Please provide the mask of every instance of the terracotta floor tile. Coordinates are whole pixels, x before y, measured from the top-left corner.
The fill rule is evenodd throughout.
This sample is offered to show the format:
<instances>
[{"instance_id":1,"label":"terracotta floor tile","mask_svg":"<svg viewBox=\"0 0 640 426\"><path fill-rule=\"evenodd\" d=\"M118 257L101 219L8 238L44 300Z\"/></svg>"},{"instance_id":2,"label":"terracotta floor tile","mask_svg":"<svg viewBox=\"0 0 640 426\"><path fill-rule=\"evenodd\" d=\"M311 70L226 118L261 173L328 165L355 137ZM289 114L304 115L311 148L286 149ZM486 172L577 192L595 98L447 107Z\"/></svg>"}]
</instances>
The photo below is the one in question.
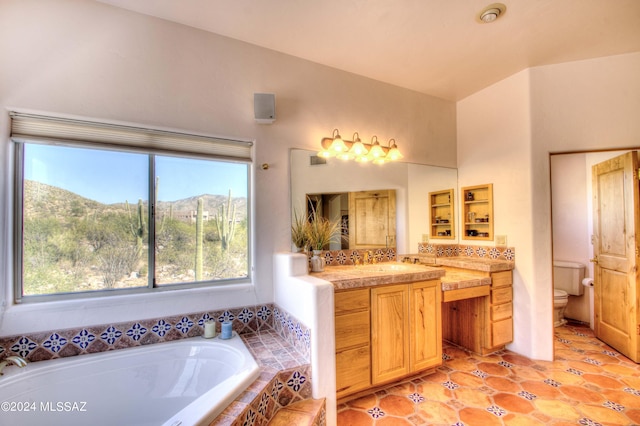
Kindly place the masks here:
<instances>
[{"instance_id":1,"label":"terracotta floor tile","mask_svg":"<svg viewBox=\"0 0 640 426\"><path fill-rule=\"evenodd\" d=\"M577 402L585 403L589 403L593 404L606 402L601 393L580 386L566 385L562 385L559 389L565 396Z\"/></svg>"},{"instance_id":2,"label":"terracotta floor tile","mask_svg":"<svg viewBox=\"0 0 640 426\"><path fill-rule=\"evenodd\" d=\"M374 419L370 416L367 413L350 409L339 412L337 416L337 425L344 426L372 426L374 423Z\"/></svg>"},{"instance_id":3,"label":"terracotta floor tile","mask_svg":"<svg viewBox=\"0 0 640 426\"><path fill-rule=\"evenodd\" d=\"M620 381L614 378L609 377L601 375L589 374L585 374L582 376L584 380L594 384L604 389L622 389L624 386Z\"/></svg>"},{"instance_id":4,"label":"terracotta floor tile","mask_svg":"<svg viewBox=\"0 0 640 426\"><path fill-rule=\"evenodd\" d=\"M379 407L387 414L395 416L399 416L404 417L414 413L414 407L415 403L406 397L397 395L390 395L380 399L379 403Z\"/></svg>"},{"instance_id":5,"label":"terracotta floor tile","mask_svg":"<svg viewBox=\"0 0 640 426\"><path fill-rule=\"evenodd\" d=\"M585 417L603 424L624 425L628 425L630 424L627 416L622 413L603 406L585 405L581 406L581 410Z\"/></svg>"},{"instance_id":6,"label":"terracotta floor tile","mask_svg":"<svg viewBox=\"0 0 640 426\"><path fill-rule=\"evenodd\" d=\"M544 426L546 423L537 419L525 415L515 414L508 414L502 418L505 425L514 426Z\"/></svg>"},{"instance_id":7,"label":"terracotta floor tile","mask_svg":"<svg viewBox=\"0 0 640 426\"><path fill-rule=\"evenodd\" d=\"M494 425L525 426L543 425L562 426L581 424L604 425L627 425L640 424L640 367L595 338L592 331L583 326L569 325L555 329L555 361L530 360L506 350L482 357L445 342L443 364L431 374L394 384L374 393L340 405L338 409L338 426L443 425L490 426Z\"/></svg>"},{"instance_id":8,"label":"terracotta floor tile","mask_svg":"<svg viewBox=\"0 0 640 426\"><path fill-rule=\"evenodd\" d=\"M508 368L503 366L496 363L486 362L481 362L477 364L477 369L482 371L490 375L495 376L507 376L511 374L511 370Z\"/></svg>"},{"instance_id":9,"label":"terracotta floor tile","mask_svg":"<svg viewBox=\"0 0 640 426\"><path fill-rule=\"evenodd\" d=\"M561 394L558 388L550 385L541 381L528 381L521 383L522 388L526 391L534 395L538 398L554 399L560 397Z\"/></svg>"},{"instance_id":10,"label":"terracotta floor tile","mask_svg":"<svg viewBox=\"0 0 640 426\"><path fill-rule=\"evenodd\" d=\"M496 405L510 412L525 414L529 413L535 409L535 408L531 402L524 398L516 395L504 393L500 393L492 396Z\"/></svg>"},{"instance_id":11,"label":"terracotta floor tile","mask_svg":"<svg viewBox=\"0 0 640 426\"><path fill-rule=\"evenodd\" d=\"M486 377L485 380L486 385L496 390L496 391L516 393L522 390L521 386L516 382L510 379L501 377Z\"/></svg>"},{"instance_id":12,"label":"terracotta floor tile","mask_svg":"<svg viewBox=\"0 0 640 426\"><path fill-rule=\"evenodd\" d=\"M471 408L466 408L460 411L460 418L463 423L467 425L480 425L485 426L502 425L501 419L495 415L483 409Z\"/></svg>"},{"instance_id":13,"label":"terracotta floor tile","mask_svg":"<svg viewBox=\"0 0 640 426\"><path fill-rule=\"evenodd\" d=\"M377 420L376 425L377 426L412 426L411 422L403 418L385 417L382 418Z\"/></svg>"},{"instance_id":14,"label":"terracotta floor tile","mask_svg":"<svg viewBox=\"0 0 640 426\"><path fill-rule=\"evenodd\" d=\"M422 413L422 417L428 420L428 424L455 424L458 420L458 415L456 410L444 403L429 400L419 404L418 408Z\"/></svg>"},{"instance_id":15,"label":"terracotta floor tile","mask_svg":"<svg viewBox=\"0 0 640 426\"><path fill-rule=\"evenodd\" d=\"M580 419L580 414L574 406L564 401L556 400L536 399L534 403L537 410L553 418L564 420L576 421Z\"/></svg>"}]
</instances>

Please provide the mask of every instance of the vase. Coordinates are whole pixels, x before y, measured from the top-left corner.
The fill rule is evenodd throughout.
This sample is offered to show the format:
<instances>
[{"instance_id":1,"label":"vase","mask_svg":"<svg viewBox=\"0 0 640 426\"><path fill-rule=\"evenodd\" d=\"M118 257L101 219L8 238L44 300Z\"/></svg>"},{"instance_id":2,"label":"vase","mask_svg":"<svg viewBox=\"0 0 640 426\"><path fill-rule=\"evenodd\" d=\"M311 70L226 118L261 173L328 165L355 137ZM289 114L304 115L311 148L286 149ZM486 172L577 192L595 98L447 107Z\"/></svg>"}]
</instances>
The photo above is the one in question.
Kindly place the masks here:
<instances>
[{"instance_id":1,"label":"vase","mask_svg":"<svg viewBox=\"0 0 640 426\"><path fill-rule=\"evenodd\" d=\"M321 272L324 270L325 262L324 257L320 255L322 254L322 250L313 250L313 254L310 260L311 264L311 271L314 272Z\"/></svg>"}]
</instances>

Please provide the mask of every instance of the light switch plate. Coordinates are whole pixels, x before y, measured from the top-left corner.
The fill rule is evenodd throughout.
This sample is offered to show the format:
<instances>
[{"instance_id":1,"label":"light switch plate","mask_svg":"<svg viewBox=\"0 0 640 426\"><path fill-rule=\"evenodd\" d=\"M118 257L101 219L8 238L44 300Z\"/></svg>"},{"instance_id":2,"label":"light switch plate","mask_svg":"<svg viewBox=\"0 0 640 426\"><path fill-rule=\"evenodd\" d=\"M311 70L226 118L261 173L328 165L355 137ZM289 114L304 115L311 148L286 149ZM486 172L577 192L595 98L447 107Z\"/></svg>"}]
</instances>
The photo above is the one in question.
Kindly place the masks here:
<instances>
[{"instance_id":1,"label":"light switch plate","mask_svg":"<svg viewBox=\"0 0 640 426\"><path fill-rule=\"evenodd\" d=\"M507 236L505 235L496 235L496 246L505 247L507 246Z\"/></svg>"},{"instance_id":2,"label":"light switch plate","mask_svg":"<svg viewBox=\"0 0 640 426\"><path fill-rule=\"evenodd\" d=\"M429 234L422 234L422 242L425 243L429 241Z\"/></svg>"}]
</instances>

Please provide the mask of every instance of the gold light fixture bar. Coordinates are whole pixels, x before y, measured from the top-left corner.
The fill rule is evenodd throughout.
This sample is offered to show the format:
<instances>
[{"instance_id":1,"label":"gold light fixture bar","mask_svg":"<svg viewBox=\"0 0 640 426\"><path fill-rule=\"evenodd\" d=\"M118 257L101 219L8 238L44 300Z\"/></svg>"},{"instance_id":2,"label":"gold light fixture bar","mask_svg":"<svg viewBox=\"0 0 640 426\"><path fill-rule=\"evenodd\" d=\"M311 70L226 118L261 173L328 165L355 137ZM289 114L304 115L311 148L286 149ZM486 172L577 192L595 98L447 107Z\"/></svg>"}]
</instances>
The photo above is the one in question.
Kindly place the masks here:
<instances>
[{"instance_id":1,"label":"gold light fixture bar","mask_svg":"<svg viewBox=\"0 0 640 426\"><path fill-rule=\"evenodd\" d=\"M339 133L338 129L334 129L332 137L326 137L321 140L322 149L318 153L318 157L327 158L335 157L342 160L354 160L360 162L372 162L376 164L383 164L387 162L401 160L403 156L398 149L395 139L390 139L386 147L382 146L377 139L377 136L373 136L370 143L363 143L360 138L357 132L353 134L353 140L343 140Z\"/></svg>"}]
</instances>

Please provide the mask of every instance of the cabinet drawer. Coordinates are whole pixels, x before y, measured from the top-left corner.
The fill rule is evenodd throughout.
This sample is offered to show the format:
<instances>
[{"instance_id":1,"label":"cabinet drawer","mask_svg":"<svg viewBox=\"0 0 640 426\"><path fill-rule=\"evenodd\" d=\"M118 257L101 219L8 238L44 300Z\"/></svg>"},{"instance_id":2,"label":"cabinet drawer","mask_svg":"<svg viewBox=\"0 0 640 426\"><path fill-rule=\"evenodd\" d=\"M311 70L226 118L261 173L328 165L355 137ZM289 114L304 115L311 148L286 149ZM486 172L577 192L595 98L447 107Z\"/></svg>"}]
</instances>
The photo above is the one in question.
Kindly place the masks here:
<instances>
[{"instance_id":1,"label":"cabinet drawer","mask_svg":"<svg viewBox=\"0 0 640 426\"><path fill-rule=\"evenodd\" d=\"M370 348L368 345L336 353L336 390L338 398L360 390L370 387Z\"/></svg>"},{"instance_id":2,"label":"cabinet drawer","mask_svg":"<svg viewBox=\"0 0 640 426\"><path fill-rule=\"evenodd\" d=\"M334 296L335 312L336 316L349 311L369 310L369 289L360 289L358 290L340 292L336 292Z\"/></svg>"},{"instance_id":3,"label":"cabinet drawer","mask_svg":"<svg viewBox=\"0 0 640 426\"><path fill-rule=\"evenodd\" d=\"M494 347L506 344L512 342L513 338L513 328L512 319L508 318L500 321L496 321L491 323L491 346Z\"/></svg>"},{"instance_id":4,"label":"cabinet drawer","mask_svg":"<svg viewBox=\"0 0 640 426\"><path fill-rule=\"evenodd\" d=\"M511 285L513 280L512 279L512 271L503 271L499 272L495 272L491 274L492 284L493 288L501 287Z\"/></svg>"},{"instance_id":5,"label":"cabinet drawer","mask_svg":"<svg viewBox=\"0 0 640 426\"><path fill-rule=\"evenodd\" d=\"M364 311L360 312L352 313L341 315L336 315L335 322L336 351L339 351L345 348L369 343L370 337L370 316L368 311Z\"/></svg>"},{"instance_id":6,"label":"cabinet drawer","mask_svg":"<svg viewBox=\"0 0 640 426\"><path fill-rule=\"evenodd\" d=\"M511 302L505 303L491 306L491 321L497 321L512 317L512 310L513 306Z\"/></svg>"},{"instance_id":7,"label":"cabinet drawer","mask_svg":"<svg viewBox=\"0 0 640 426\"><path fill-rule=\"evenodd\" d=\"M503 287L496 289L492 289L491 294L491 304L500 304L510 302L512 302L512 287L510 286L508 287Z\"/></svg>"}]
</instances>

